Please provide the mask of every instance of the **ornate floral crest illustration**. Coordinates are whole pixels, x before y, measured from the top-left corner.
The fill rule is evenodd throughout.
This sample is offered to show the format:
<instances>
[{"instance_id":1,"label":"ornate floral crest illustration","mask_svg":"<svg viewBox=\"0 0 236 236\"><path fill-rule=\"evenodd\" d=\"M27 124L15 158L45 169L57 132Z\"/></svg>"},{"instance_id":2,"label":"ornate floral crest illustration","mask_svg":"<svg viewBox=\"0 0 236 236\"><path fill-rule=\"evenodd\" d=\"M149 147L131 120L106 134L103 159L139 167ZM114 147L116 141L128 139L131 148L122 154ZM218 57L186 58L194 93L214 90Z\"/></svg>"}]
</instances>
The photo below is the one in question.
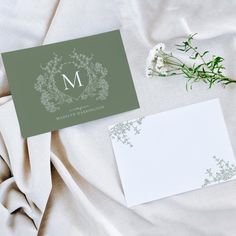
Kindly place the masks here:
<instances>
[{"instance_id":1,"label":"ornate floral crest illustration","mask_svg":"<svg viewBox=\"0 0 236 236\"><path fill-rule=\"evenodd\" d=\"M108 72L106 68L102 64L97 62L93 62L93 56L89 57L78 52L75 48L70 55L69 53L67 60L63 60L63 57L53 53L52 59L48 61L45 66L41 66L42 72L37 78L34 88L38 91L41 95L40 99L47 111L52 113L58 110L60 110L60 106L67 103L67 104L72 103L79 100L85 100L88 98L94 98L97 100L105 100L108 95L109 85L106 79ZM83 69L85 70L88 78L88 83L78 97L74 97L64 93L57 87L55 77L59 73L61 73L64 65L71 64L78 70Z\"/></svg>"},{"instance_id":2,"label":"ornate floral crest illustration","mask_svg":"<svg viewBox=\"0 0 236 236\"><path fill-rule=\"evenodd\" d=\"M139 127L140 127L144 118L144 117L141 118L129 121L126 121L113 126L110 130L110 137L118 142L120 142L131 147L133 147L133 145L130 139L129 134L132 133L135 135L136 135L140 134L141 130Z\"/></svg>"},{"instance_id":3,"label":"ornate floral crest illustration","mask_svg":"<svg viewBox=\"0 0 236 236\"><path fill-rule=\"evenodd\" d=\"M217 170L213 172L211 168L206 170L206 174L207 176L204 181L203 187L207 186L213 183L219 183L232 179L235 175L236 177L236 167L234 164L230 164L227 160L227 163L225 160L218 158L214 156L213 158L216 162Z\"/></svg>"}]
</instances>

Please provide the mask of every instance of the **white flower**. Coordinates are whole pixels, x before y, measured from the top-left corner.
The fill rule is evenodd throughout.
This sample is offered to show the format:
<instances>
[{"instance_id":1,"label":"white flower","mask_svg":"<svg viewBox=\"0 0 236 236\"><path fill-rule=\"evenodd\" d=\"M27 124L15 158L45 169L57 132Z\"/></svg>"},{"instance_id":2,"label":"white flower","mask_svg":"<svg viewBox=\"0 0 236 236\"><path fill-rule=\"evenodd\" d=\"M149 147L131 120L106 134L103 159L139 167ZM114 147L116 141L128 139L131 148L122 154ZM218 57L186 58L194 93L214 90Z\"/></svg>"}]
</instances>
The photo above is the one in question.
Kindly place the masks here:
<instances>
[{"instance_id":1,"label":"white flower","mask_svg":"<svg viewBox=\"0 0 236 236\"><path fill-rule=\"evenodd\" d=\"M165 49L165 44L163 43L158 43L158 44L154 46L152 50L156 51L156 52L160 51L164 51Z\"/></svg>"},{"instance_id":2,"label":"white flower","mask_svg":"<svg viewBox=\"0 0 236 236\"><path fill-rule=\"evenodd\" d=\"M155 64L155 68L158 69L159 69L163 67L164 67L164 61L162 57L157 57Z\"/></svg>"},{"instance_id":3,"label":"white flower","mask_svg":"<svg viewBox=\"0 0 236 236\"><path fill-rule=\"evenodd\" d=\"M161 67L163 68L160 68L156 70L157 72L158 73L163 76L167 76L168 74L168 69L165 67Z\"/></svg>"},{"instance_id":4,"label":"white flower","mask_svg":"<svg viewBox=\"0 0 236 236\"><path fill-rule=\"evenodd\" d=\"M148 66L153 65L154 61L154 60L153 56L149 54L146 60L146 65Z\"/></svg>"},{"instance_id":5,"label":"white flower","mask_svg":"<svg viewBox=\"0 0 236 236\"><path fill-rule=\"evenodd\" d=\"M146 60L146 77L149 78L155 75L156 73L163 76L168 74L168 70L165 66L165 63L163 57L163 52L165 49L165 45L162 43L158 43L160 44L155 45L149 52L148 56Z\"/></svg>"},{"instance_id":6,"label":"white flower","mask_svg":"<svg viewBox=\"0 0 236 236\"><path fill-rule=\"evenodd\" d=\"M146 76L147 78L151 78L153 75L152 68L148 67L146 67Z\"/></svg>"},{"instance_id":7,"label":"white flower","mask_svg":"<svg viewBox=\"0 0 236 236\"><path fill-rule=\"evenodd\" d=\"M150 51L148 56L146 60L146 69L145 67L146 71L146 77L149 78L153 76L153 70L155 66L155 60L154 56L153 51Z\"/></svg>"}]
</instances>

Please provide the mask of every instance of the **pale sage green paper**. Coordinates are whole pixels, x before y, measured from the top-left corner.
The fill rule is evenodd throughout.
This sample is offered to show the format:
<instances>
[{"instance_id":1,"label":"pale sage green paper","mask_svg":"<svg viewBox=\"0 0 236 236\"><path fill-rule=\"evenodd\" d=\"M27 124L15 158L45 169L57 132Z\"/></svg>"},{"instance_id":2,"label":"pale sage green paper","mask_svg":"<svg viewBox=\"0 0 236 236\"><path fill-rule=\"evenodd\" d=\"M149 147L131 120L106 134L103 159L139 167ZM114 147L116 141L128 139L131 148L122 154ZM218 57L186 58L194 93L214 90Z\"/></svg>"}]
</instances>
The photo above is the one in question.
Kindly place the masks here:
<instances>
[{"instance_id":1,"label":"pale sage green paper","mask_svg":"<svg viewBox=\"0 0 236 236\"><path fill-rule=\"evenodd\" d=\"M139 108L139 104L137 98L128 63L119 30L64 42L63 42L6 53L2 55L10 86L23 137L27 137L38 134L59 129L70 126L123 112Z\"/></svg>"}]
</instances>

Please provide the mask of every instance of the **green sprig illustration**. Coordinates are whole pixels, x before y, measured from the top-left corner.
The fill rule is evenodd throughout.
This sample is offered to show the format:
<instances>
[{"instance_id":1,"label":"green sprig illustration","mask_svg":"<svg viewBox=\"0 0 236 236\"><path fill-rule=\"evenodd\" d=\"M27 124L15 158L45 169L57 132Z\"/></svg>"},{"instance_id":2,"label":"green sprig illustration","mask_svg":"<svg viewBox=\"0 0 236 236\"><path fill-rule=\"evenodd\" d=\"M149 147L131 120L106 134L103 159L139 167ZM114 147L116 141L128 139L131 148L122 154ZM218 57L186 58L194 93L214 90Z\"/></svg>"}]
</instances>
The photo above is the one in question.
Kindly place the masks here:
<instances>
[{"instance_id":1,"label":"green sprig illustration","mask_svg":"<svg viewBox=\"0 0 236 236\"><path fill-rule=\"evenodd\" d=\"M133 145L130 139L130 137L129 135L131 131L134 135L136 135L140 134L141 130L139 127L142 123L142 120L145 118L139 118L137 119L123 122L113 126L110 130L110 137L118 142L122 142L120 143L130 146L128 147L133 147Z\"/></svg>"},{"instance_id":2,"label":"green sprig illustration","mask_svg":"<svg viewBox=\"0 0 236 236\"><path fill-rule=\"evenodd\" d=\"M157 44L149 53L149 55L147 59L146 74L148 78L156 76L161 76L163 77L168 76L183 75L187 80L186 85L186 89L192 89L193 83L202 81L207 84L210 89L214 84L219 83L225 86L229 84L236 83L236 81L224 75L225 68L223 64L224 58L220 56L212 55L211 57L209 51L199 52L198 47L193 45L193 41L195 34L192 35L189 35L189 37L181 43L176 45L176 49L186 54L193 62L191 65L188 65L180 59L173 55L173 53L165 51L165 45L162 43Z\"/></svg>"},{"instance_id":3,"label":"green sprig illustration","mask_svg":"<svg viewBox=\"0 0 236 236\"><path fill-rule=\"evenodd\" d=\"M218 170L214 171L210 168L206 170L206 176L207 176L204 181L204 183L202 187L204 187L214 183L218 183L226 181L232 179L235 175L236 177L236 167L234 164L230 164L227 160L227 163L225 160L218 158L214 156L213 159L214 159L216 163L217 169Z\"/></svg>"}]
</instances>

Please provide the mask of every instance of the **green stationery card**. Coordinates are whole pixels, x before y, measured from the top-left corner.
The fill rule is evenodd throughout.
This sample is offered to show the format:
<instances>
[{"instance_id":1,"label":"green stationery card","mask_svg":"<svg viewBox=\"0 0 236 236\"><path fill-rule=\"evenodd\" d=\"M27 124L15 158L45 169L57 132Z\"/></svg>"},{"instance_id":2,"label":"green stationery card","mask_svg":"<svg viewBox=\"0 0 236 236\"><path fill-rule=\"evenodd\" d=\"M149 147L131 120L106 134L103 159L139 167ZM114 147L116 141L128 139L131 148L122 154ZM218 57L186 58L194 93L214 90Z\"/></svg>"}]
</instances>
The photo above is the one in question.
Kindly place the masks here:
<instances>
[{"instance_id":1,"label":"green stationery card","mask_svg":"<svg viewBox=\"0 0 236 236\"><path fill-rule=\"evenodd\" d=\"M119 30L69 41L4 53L2 55L12 94L23 137L27 137L97 119L138 108L139 104L137 98Z\"/></svg>"}]
</instances>

